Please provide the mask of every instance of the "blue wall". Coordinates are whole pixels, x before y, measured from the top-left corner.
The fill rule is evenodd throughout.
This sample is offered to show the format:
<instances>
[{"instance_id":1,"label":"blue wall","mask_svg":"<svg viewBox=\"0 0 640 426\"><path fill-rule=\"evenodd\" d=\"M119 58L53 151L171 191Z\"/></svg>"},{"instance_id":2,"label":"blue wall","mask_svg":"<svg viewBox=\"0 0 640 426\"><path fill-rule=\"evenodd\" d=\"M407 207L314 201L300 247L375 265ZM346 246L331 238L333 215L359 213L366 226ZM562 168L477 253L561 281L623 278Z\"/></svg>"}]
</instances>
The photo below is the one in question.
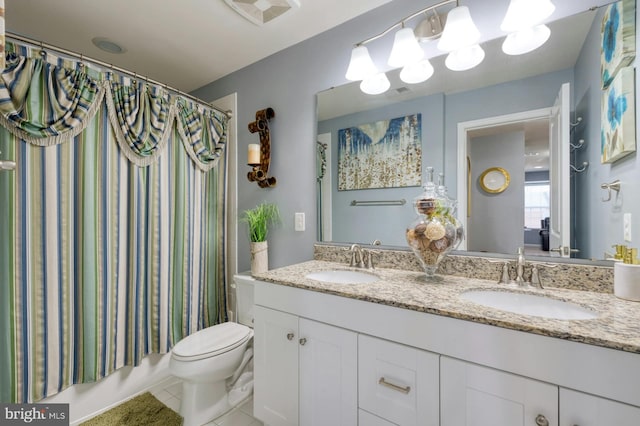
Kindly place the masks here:
<instances>
[{"instance_id":1,"label":"blue wall","mask_svg":"<svg viewBox=\"0 0 640 426\"><path fill-rule=\"evenodd\" d=\"M423 7L425 2L418 0L396 0L313 38L271 56L201 88L192 94L213 101L236 91L238 98L238 145L239 159L238 212L253 207L262 200L278 203L283 216L284 225L270 234L270 267L277 267L311 259L316 235L316 93L347 82L344 76L353 43L365 39ZM441 138L443 149L440 163L447 177L447 186L455 193L455 183L448 180L456 174L456 126L458 122L552 105L561 83L568 81L574 83L576 106L588 91L597 97L598 89L590 89L594 83L588 75L599 70L599 62L593 62L585 52L575 70L575 82L573 70L561 72L541 90L532 87L517 92L504 85L503 92L508 101L488 97L479 92L474 97L484 99L482 108L471 110L470 93L447 96L444 113L443 132L432 139ZM602 257L602 251L622 239L621 213L612 212L613 204L601 203L600 183L618 178L624 181L622 193L625 203L621 209L634 211L634 241L640 241L639 202L631 199L638 191L640 169L635 153L613 165L599 166L599 138L593 139L590 135L588 145L591 167L586 175L591 181L586 183L592 198L576 208L582 212L594 211L591 218L582 216L584 225L577 232L589 233L595 228L601 236L593 240L585 250L595 257ZM255 112L266 107L275 108L276 116L271 124L273 143L271 173L278 178L278 187L271 189L260 189L256 184L247 181L243 172L247 144L257 142L257 136L248 132L246 125L255 119ZM384 63L394 37L385 37L370 46L371 55L381 69L388 69ZM245 232L242 228L239 233L239 270L249 269L249 245ZM293 212L306 212L307 231L302 233L293 231ZM597 113L588 125L600 127ZM585 7L584 1L570 1L576 7ZM532 105L522 108L525 101L530 101ZM594 26L599 27L597 18Z\"/></svg>"}]
</instances>

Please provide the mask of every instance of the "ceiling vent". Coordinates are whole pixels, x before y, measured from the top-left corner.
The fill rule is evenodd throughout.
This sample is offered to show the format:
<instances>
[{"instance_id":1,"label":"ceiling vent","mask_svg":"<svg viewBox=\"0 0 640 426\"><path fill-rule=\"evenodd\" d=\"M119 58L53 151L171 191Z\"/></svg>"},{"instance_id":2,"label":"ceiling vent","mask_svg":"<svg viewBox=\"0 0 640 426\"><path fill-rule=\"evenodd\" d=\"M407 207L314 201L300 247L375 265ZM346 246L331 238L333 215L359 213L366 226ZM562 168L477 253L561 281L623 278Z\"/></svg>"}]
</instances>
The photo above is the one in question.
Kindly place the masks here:
<instances>
[{"instance_id":1,"label":"ceiling vent","mask_svg":"<svg viewBox=\"0 0 640 426\"><path fill-rule=\"evenodd\" d=\"M299 0L225 0L226 3L241 15L256 25L262 25L282 15L292 9L300 7Z\"/></svg>"}]
</instances>

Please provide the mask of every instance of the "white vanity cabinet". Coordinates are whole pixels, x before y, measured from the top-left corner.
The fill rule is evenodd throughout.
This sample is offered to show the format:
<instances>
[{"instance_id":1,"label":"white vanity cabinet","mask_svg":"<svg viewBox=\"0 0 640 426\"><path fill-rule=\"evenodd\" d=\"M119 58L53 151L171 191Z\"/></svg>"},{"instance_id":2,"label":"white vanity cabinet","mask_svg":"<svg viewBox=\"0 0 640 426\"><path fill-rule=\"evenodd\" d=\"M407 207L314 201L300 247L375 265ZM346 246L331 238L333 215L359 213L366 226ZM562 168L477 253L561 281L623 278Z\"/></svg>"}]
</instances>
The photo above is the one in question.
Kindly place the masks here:
<instances>
[{"instance_id":1,"label":"white vanity cabinet","mask_svg":"<svg viewBox=\"0 0 640 426\"><path fill-rule=\"evenodd\" d=\"M562 388L560 388L560 426L601 426L605 425L626 426L636 426L640 425L640 408L624 404L584 393Z\"/></svg>"},{"instance_id":2,"label":"white vanity cabinet","mask_svg":"<svg viewBox=\"0 0 640 426\"><path fill-rule=\"evenodd\" d=\"M269 426L349 425L372 426L412 425L441 426L636 426L640 425L640 355L624 351L412 310L288 286L257 281L255 288L255 310L254 415Z\"/></svg>"},{"instance_id":3,"label":"white vanity cabinet","mask_svg":"<svg viewBox=\"0 0 640 426\"><path fill-rule=\"evenodd\" d=\"M254 389L254 415L270 426L283 426L306 425L313 426L338 425L351 426L357 424L357 334L353 332L272 309L256 306L254 312L255 348L254 369L255 378Z\"/></svg>"},{"instance_id":4,"label":"white vanity cabinet","mask_svg":"<svg viewBox=\"0 0 640 426\"><path fill-rule=\"evenodd\" d=\"M507 426L544 425L558 426L558 387L553 385L489 368L443 356L440 361L441 399L441 426L472 426L476 425Z\"/></svg>"}]
</instances>

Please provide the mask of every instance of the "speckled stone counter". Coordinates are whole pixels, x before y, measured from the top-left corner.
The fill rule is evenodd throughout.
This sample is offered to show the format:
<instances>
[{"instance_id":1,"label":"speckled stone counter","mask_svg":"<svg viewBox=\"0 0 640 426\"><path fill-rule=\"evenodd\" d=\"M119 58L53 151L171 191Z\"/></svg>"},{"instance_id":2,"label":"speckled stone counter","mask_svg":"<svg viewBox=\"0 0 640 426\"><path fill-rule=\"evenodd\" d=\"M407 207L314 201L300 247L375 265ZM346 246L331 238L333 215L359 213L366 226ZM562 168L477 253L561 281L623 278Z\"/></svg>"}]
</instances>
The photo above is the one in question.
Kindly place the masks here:
<instances>
[{"instance_id":1,"label":"speckled stone counter","mask_svg":"<svg viewBox=\"0 0 640 426\"><path fill-rule=\"evenodd\" d=\"M607 292L590 291L562 288L526 289L498 284L494 281L447 275L439 282L426 282L423 272L384 268L377 268L371 272L381 279L365 284L335 284L304 278L309 272L340 269L352 269L343 263L314 260L253 275L256 279L274 283L417 311L481 323L625 351L640 354L640 303L622 300ZM487 289L522 292L545 296L575 303L598 313L598 318L587 320L557 320L516 314L487 307L462 299L460 294L473 289Z\"/></svg>"}]
</instances>

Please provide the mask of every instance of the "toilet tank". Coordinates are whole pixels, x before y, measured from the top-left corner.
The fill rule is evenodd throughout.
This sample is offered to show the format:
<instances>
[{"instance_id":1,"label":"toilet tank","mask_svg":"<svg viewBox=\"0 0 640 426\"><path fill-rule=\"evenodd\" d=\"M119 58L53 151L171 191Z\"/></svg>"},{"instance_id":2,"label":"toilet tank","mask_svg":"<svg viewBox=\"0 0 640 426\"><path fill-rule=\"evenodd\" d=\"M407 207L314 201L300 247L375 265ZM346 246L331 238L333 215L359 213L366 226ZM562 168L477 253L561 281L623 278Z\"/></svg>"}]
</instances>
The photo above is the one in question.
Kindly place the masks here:
<instances>
[{"instance_id":1,"label":"toilet tank","mask_svg":"<svg viewBox=\"0 0 640 426\"><path fill-rule=\"evenodd\" d=\"M254 302L254 291L255 279L248 274L238 274L234 276L236 296L237 322L253 328L253 320L254 316L253 312Z\"/></svg>"}]
</instances>

